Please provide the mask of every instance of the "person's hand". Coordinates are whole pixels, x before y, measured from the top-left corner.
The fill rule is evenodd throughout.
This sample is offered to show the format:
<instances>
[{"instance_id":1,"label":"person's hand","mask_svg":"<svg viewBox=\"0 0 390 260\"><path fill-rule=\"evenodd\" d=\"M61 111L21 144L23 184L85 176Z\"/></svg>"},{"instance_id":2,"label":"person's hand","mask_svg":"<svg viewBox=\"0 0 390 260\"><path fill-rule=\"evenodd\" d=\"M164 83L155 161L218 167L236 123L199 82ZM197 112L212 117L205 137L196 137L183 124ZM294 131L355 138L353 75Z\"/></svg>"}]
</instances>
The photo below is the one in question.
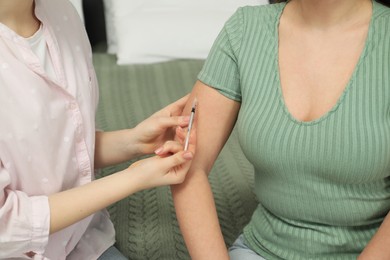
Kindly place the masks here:
<instances>
[{"instance_id":1,"label":"person's hand","mask_svg":"<svg viewBox=\"0 0 390 260\"><path fill-rule=\"evenodd\" d=\"M126 171L134 177L140 190L147 189L159 186L178 184L183 182L188 171L193 157L194 145L194 138L191 133L190 146L188 151L183 151L183 146L182 142L174 141L168 141L156 151L157 155L146 159L140 160L132 164Z\"/></svg>"},{"instance_id":2,"label":"person's hand","mask_svg":"<svg viewBox=\"0 0 390 260\"><path fill-rule=\"evenodd\" d=\"M167 141L173 139L175 133L175 129L177 126L184 127L188 125L189 121L189 116L180 116L188 99L189 95L187 95L157 112L139 124L135 127L133 132L135 140L135 146L138 147L139 154L149 154L154 152L157 148L161 146Z\"/></svg>"}]
</instances>

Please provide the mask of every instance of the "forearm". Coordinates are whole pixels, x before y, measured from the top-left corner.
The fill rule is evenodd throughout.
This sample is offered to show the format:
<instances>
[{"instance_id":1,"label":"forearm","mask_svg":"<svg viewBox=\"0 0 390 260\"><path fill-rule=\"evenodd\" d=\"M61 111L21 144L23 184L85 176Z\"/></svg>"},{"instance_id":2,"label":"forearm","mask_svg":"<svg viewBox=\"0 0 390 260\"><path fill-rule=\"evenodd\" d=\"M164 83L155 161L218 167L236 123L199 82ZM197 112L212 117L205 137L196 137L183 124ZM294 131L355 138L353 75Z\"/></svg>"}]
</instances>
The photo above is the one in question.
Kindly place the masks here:
<instances>
[{"instance_id":1,"label":"forearm","mask_svg":"<svg viewBox=\"0 0 390 260\"><path fill-rule=\"evenodd\" d=\"M82 186L58 193L49 196L50 216L50 233L53 233L73 224L94 213L138 191L138 184L136 179L131 175L121 172L103 178Z\"/></svg>"},{"instance_id":2,"label":"forearm","mask_svg":"<svg viewBox=\"0 0 390 260\"><path fill-rule=\"evenodd\" d=\"M229 259L225 243L223 238L218 219L212 192L208 180L206 173L201 171L190 171L188 174L184 183L180 185L172 186L172 192L177 216L181 230L192 260L203 259L219 259L217 260Z\"/></svg>"},{"instance_id":3,"label":"forearm","mask_svg":"<svg viewBox=\"0 0 390 260\"><path fill-rule=\"evenodd\" d=\"M360 260L385 260L390 259L390 246L389 248L390 242L390 214L387 215L380 227L376 233L358 258Z\"/></svg>"},{"instance_id":4,"label":"forearm","mask_svg":"<svg viewBox=\"0 0 390 260\"><path fill-rule=\"evenodd\" d=\"M122 130L107 132L96 132L95 143L95 168L101 168L112 165L124 162L129 160L135 157L140 155L139 149L137 145L134 137L132 133L133 129L126 129Z\"/></svg>"}]
</instances>

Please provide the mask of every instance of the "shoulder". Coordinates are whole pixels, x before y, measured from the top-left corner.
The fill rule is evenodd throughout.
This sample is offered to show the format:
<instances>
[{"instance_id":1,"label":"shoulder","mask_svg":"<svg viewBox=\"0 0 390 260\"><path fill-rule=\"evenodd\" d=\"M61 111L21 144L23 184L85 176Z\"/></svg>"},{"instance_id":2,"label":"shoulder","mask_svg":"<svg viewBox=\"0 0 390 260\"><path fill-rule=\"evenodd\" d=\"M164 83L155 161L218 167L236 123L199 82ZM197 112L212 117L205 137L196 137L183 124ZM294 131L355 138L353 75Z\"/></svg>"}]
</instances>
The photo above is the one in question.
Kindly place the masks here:
<instances>
[{"instance_id":1,"label":"shoulder","mask_svg":"<svg viewBox=\"0 0 390 260\"><path fill-rule=\"evenodd\" d=\"M241 16L243 20L248 23L253 22L261 22L264 24L274 23L277 20L281 13L285 5L285 3L279 3L277 4L270 4L255 6L247 6L239 8L236 13Z\"/></svg>"},{"instance_id":2,"label":"shoulder","mask_svg":"<svg viewBox=\"0 0 390 260\"><path fill-rule=\"evenodd\" d=\"M245 45L249 45L254 46L259 42L263 42L265 38L271 39L275 31L275 29L285 5L285 3L279 3L277 4L270 4L255 6L247 6L239 8L226 24L224 29L227 31L228 35L232 35L231 39L236 38L240 38L241 43ZM242 47L242 44L239 45Z\"/></svg>"},{"instance_id":3,"label":"shoulder","mask_svg":"<svg viewBox=\"0 0 390 260\"><path fill-rule=\"evenodd\" d=\"M374 6L373 23L373 27L376 35L382 35L382 37L386 42L387 46L388 44L388 40L390 37L390 8L383 5L375 1L374 2Z\"/></svg>"},{"instance_id":4,"label":"shoulder","mask_svg":"<svg viewBox=\"0 0 390 260\"><path fill-rule=\"evenodd\" d=\"M40 12L49 20L53 22L63 22L68 20L75 21L78 23L82 23L78 13L76 9L72 3L68 0L35 0L36 5L36 9Z\"/></svg>"},{"instance_id":5,"label":"shoulder","mask_svg":"<svg viewBox=\"0 0 390 260\"><path fill-rule=\"evenodd\" d=\"M79 14L73 4L68 0L36 0L36 15L42 22L45 25L52 28L53 33L58 37L69 37L74 38L75 36L78 38L83 38L85 34L85 28L81 18Z\"/></svg>"},{"instance_id":6,"label":"shoulder","mask_svg":"<svg viewBox=\"0 0 390 260\"><path fill-rule=\"evenodd\" d=\"M390 8L375 1L374 0L375 15L377 20L383 20L390 21Z\"/></svg>"},{"instance_id":7,"label":"shoulder","mask_svg":"<svg viewBox=\"0 0 390 260\"><path fill-rule=\"evenodd\" d=\"M241 7L237 10L242 12L245 16L249 18L256 19L271 18L279 15L279 14L283 9L285 5L285 3L278 3L274 4L269 4L253 6L247 6Z\"/></svg>"},{"instance_id":8,"label":"shoulder","mask_svg":"<svg viewBox=\"0 0 390 260\"><path fill-rule=\"evenodd\" d=\"M91 48L87 34L83 23L76 9L69 0L36 0L36 12L37 16L41 21L46 29L48 37L55 40L62 52L67 53L77 52L80 56L80 50L82 50L88 60L91 52Z\"/></svg>"},{"instance_id":9,"label":"shoulder","mask_svg":"<svg viewBox=\"0 0 390 260\"><path fill-rule=\"evenodd\" d=\"M226 30L232 32L240 31L243 35L248 34L257 33L264 30L269 31L275 26L284 7L286 3L282 3L278 4L270 4L255 6L248 6L240 7L227 22L225 25Z\"/></svg>"},{"instance_id":10,"label":"shoulder","mask_svg":"<svg viewBox=\"0 0 390 260\"><path fill-rule=\"evenodd\" d=\"M72 10L74 9L73 4L68 0L35 0L36 4L40 5L41 6L46 9L55 10L58 14L58 12L62 12ZM62 9L57 9L59 8L64 8Z\"/></svg>"}]
</instances>

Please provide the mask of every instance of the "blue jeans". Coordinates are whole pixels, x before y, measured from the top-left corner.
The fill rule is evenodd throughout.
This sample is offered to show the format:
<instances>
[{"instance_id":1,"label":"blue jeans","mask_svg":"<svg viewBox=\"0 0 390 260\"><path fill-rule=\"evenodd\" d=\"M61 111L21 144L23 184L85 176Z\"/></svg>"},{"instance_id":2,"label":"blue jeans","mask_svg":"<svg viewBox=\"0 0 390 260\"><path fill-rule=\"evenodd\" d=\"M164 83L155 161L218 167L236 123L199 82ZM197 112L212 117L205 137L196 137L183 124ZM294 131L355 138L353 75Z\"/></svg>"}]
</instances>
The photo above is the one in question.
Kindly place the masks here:
<instances>
[{"instance_id":1,"label":"blue jeans","mask_svg":"<svg viewBox=\"0 0 390 260\"><path fill-rule=\"evenodd\" d=\"M106 250L97 260L129 260L114 246L112 246Z\"/></svg>"},{"instance_id":2,"label":"blue jeans","mask_svg":"<svg viewBox=\"0 0 390 260\"><path fill-rule=\"evenodd\" d=\"M245 243L245 239L243 235L241 234L229 249L229 252L230 260L266 260L266 259L260 256L249 248Z\"/></svg>"}]
</instances>

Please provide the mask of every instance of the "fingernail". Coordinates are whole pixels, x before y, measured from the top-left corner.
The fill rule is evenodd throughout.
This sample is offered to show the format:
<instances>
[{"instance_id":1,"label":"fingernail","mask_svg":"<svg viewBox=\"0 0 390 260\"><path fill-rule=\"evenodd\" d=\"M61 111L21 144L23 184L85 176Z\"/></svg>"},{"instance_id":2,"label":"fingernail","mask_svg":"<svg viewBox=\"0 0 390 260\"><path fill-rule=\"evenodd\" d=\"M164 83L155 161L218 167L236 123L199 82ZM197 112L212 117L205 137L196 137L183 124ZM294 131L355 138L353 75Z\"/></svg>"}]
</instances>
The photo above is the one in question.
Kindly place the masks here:
<instances>
[{"instance_id":1,"label":"fingernail","mask_svg":"<svg viewBox=\"0 0 390 260\"><path fill-rule=\"evenodd\" d=\"M190 120L190 116L183 116L182 119L183 122L188 123Z\"/></svg>"},{"instance_id":2,"label":"fingernail","mask_svg":"<svg viewBox=\"0 0 390 260\"><path fill-rule=\"evenodd\" d=\"M154 151L156 153L154 154L159 154L163 151L163 147L161 147L159 148Z\"/></svg>"},{"instance_id":3,"label":"fingernail","mask_svg":"<svg viewBox=\"0 0 390 260\"><path fill-rule=\"evenodd\" d=\"M188 159L189 160L193 158L193 154L191 152L187 152L183 154L183 158Z\"/></svg>"}]
</instances>

